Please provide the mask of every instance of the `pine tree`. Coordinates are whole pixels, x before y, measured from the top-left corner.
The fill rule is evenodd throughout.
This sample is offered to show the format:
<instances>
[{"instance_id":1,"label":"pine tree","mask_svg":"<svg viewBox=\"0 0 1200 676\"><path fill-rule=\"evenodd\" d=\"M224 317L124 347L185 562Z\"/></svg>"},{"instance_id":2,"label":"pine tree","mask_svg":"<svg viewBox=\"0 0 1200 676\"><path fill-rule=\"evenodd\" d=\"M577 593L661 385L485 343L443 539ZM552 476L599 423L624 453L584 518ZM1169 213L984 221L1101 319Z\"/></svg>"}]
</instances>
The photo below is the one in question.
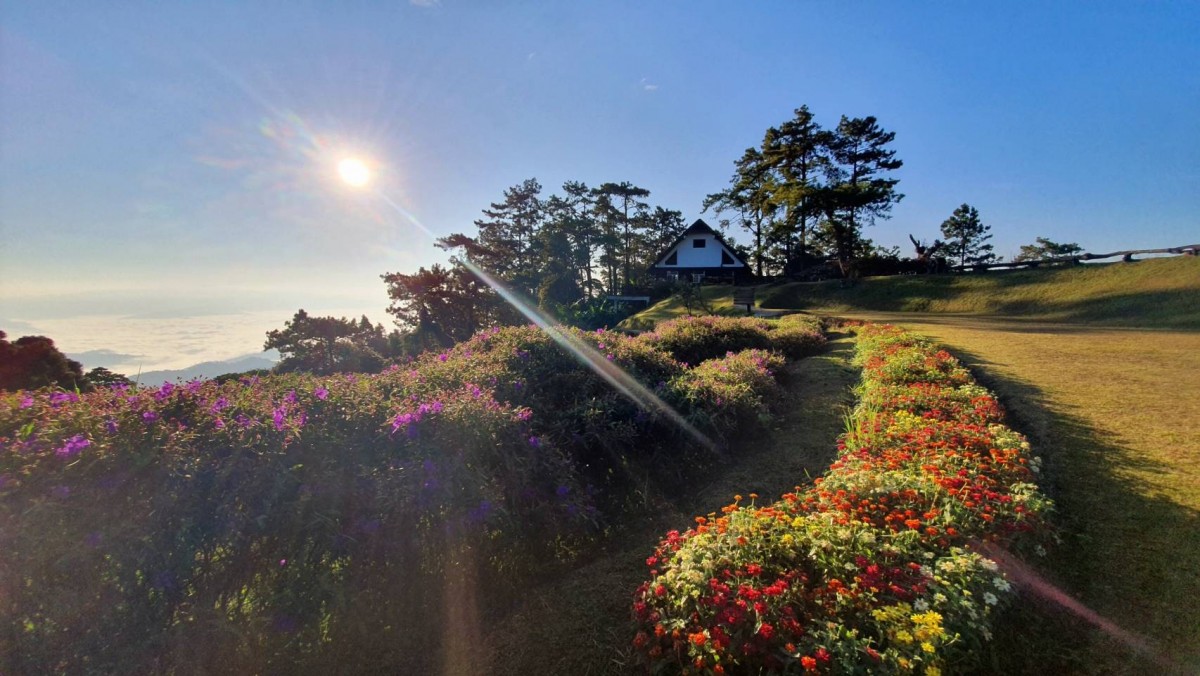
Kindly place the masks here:
<instances>
[{"instance_id":1,"label":"pine tree","mask_svg":"<svg viewBox=\"0 0 1200 676\"><path fill-rule=\"evenodd\" d=\"M817 207L818 194L822 187L821 178L830 162L829 151L834 136L820 127L805 104L794 111L794 118L767 130L762 145L763 163L777 175L770 201L783 209L783 216L771 237L781 245L784 260L801 259L808 253L810 229L818 218Z\"/></svg>"},{"instance_id":2,"label":"pine tree","mask_svg":"<svg viewBox=\"0 0 1200 676\"><path fill-rule=\"evenodd\" d=\"M895 151L886 147L895 139L895 133L883 131L873 116L852 119L843 116L830 142L832 163L826 169L827 184L816 201L821 203L825 218L822 224L824 235L834 250L843 273L847 274L850 262L864 246L862 228L874 224L876 219L889 217L892 206L904 197L894 189L899 180L886 174L900 168L903 162L895 157Z\"/></svg>"},{"instance_id":3,"label":"pine tree","mask_svg":"<svg viewBox=\"0 0 1200 676\"><path fill-rule=\"evenodd\" d=\"M941 224L941 231L946 240L946 251L952 259L957 258L961 266L990 263L996 259L991 244L985 243L991 238L990 226L983 224L976 209L964 203L954 211L951 217Z\"/></svg>"}]
</instances>

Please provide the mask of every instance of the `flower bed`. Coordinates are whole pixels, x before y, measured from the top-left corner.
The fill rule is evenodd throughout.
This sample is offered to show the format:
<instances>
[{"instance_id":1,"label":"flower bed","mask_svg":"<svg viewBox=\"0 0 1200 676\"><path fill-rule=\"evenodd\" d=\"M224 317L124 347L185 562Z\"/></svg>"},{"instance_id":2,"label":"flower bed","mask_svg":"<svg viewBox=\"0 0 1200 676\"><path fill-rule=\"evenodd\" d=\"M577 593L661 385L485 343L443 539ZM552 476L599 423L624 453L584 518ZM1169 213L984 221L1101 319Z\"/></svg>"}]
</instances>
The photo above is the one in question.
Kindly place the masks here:
<instances>
[{"instance_id":1,"label":"flower bed","mask_svg":"<svg viewBox=\"0 0 1200 676\"><path fill-rule=\"evenodd\" d=\"M469 580L484 607L576 551L615 515L640 479L662 465L689 467L702 450L656 412L639 408L536 327L484 330L465 343L375 375L285 375L140 388L113 387L82 395L58 391L0 393L0 657L0 671L227 672L364 670L386 671L434 658L461 589L447 580ZM572 332L571 338L661 397L704 433L721 440L748 429L766 415L782 356L761 350L735 352L688 368L652 342L606 331Z\"/></svg>"},{"instance_id":2,"label":"flower bed","mask_svg":"<svg viewBox=\"0 0 1200 676\"><path fill-rule=\"evenodd\" d=\"M970 548L979 541L1017 549L1040 549L1050 505L1033 483L1038 467L1022 437L1001 424L1001 407L950 354L892 326L859 327L856 361L863 369L858 402L840 444L840 456L823 478L766 506L739 498L720 512L697 518L697 525L683 533L671 531L647 561L652 576L635 594L636 650L653 673L937 673L970 669L988 637L995 608L1011 598L1011 587L995 563Z\"/></svg>"}]
</instances>

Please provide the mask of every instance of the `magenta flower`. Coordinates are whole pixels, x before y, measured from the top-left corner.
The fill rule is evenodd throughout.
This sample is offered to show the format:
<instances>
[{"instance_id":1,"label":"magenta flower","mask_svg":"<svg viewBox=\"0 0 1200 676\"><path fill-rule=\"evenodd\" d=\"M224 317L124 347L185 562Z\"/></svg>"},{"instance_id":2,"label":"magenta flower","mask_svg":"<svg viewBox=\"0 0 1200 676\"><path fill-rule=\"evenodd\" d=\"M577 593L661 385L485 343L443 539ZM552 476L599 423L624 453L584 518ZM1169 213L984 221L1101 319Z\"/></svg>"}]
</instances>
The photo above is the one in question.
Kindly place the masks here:
<instances>
[{"instance_id":1,"label":"magenta flower","mask_svg":"<svg viewBox=\"0 0 1200 676\"><path fill-rule=\"evenodd\" d=\"M274 426L277 431L282 431L285 418L285 410L282 406L274 410L273 415Z\"/></svg>"},{"instance_id":2,"label":"magenta flower","mask_svg":"<svg viewBox=\"0 0 1200 676\"><path fill-rule=\"evenodd\" d=\"M314 392L314 396L319 400L325 400L328 396L329 392L326 388L322 387L318 387Z\"/></svg>"},{"instance_id":3,"label":"magenta flower","mask_svg":"<svg viewBox=\"0 0 1200 676\"><path fill-rule=\"evenodd\" d=\"M21 409L25 409L29 408L33 405L34 401L32 396L26 395L21 401L19 407Z\"/></svg>"},{"instance_id":4,"label":"magenta flower","mask_svg":"<svg viewBox=\"0 0 1200 676\"><path fill-rule=\"evenodd\" d=\"M148 424L153 422L159 419L158 413L154 411L145 411L142 415L143 421Z\"/></svg>"},{"instance_id":5,"label":"magenta flower","mask_svg":"<svg viewBox=\"0 0 1200 676\"><path fill-rule=\"evenodd\" d=\"M63 446L56 450L56 456L63 458L71 458L79 454L85 448L91 445L91 441L79 433L68 440Z\"/></svg>"}]
</instances>

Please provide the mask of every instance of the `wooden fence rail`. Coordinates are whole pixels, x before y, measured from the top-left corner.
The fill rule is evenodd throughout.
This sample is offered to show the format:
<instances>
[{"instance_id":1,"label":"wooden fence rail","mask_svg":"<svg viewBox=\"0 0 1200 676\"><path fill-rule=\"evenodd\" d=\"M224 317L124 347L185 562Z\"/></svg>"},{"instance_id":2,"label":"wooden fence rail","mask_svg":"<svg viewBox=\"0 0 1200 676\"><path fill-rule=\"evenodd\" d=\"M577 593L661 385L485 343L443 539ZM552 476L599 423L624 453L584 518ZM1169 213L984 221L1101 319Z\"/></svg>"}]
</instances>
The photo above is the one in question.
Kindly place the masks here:
<instances>
[{"instance_id":1,"label":"wooden fence rail","mask_svg":"<svg viewBox=\"0 0 1200 676\"><path fill-rule=\"evenodd\" d=\"M1128 262L1132 261L1134 255L1155 254L1170 254L1194 256L1200 254L1200 244L1192 244L1178 247L1155 249L1129 250L1103 254L1094 254L1086 253L1069 256L1017 262L1009 262L950 266L953 271L985 271L990 269L1027 267L1034 268L1044 264L1058 264L1063 263L1078 264L1083 261L1088 261L1119 257Z\"/></svg>"}]
</instances>

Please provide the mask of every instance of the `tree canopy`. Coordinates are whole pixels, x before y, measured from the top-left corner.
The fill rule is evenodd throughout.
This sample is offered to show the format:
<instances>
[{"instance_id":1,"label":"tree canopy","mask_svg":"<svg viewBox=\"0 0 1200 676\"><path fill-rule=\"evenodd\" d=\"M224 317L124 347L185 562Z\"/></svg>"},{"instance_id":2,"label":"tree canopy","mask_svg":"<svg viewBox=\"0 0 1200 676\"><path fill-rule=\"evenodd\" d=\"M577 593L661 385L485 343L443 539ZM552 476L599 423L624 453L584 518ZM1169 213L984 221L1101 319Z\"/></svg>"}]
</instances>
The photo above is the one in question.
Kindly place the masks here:
<instances>
[{"instance_id":1,"label":"tree canopy","mask_svg":"<svg viewBox=\"0 0 1200 676\"><path fill-rule=\"evenodd\" d=\"M725 219L722 224L737 223L753 237L751 253L758 274L800 269L815 255L833 256L846 274L852 260L874 251L874 245L862 235L863 228L890 216L891 207L904 197L896 189L899 180L890 173L903 166L891 146L896 133L883 130L874 117L850 118L843 115L835 130L822 129L807 106L796 109L793 118L767 130L759 147L747 149L736 163L728 189L709 195L704 204L705 210L712 208Z\"/></svg>"},{"instance_id":2,"label":"tree canopy","mask_svg":"<svg viewBox=\"0 0 1200 676\"><path fill-rule=\"evenodd\" d=\"M1022 245L1018 254L1013 258L1013 262L1035 261L1076 255L1082 253L1082 248L1076 243L1057 243L1045 238L1037 237L1034 244Z\"/></svg>"},{"instance_id":3,"label":"tree canopy","mask_svg":"<svg viewBox=\"0 0 1200 676\"><path fill-rule=\"evenodd\" d=\"M68 389L87 389L80 362L70 359L60 352L51 339L44 336L24 336L12 342L8 342L6 333L0 330L0 390L36 389L41 387L56 386Z\"/></svg>"},{"instance_id":4,"label":"tree canopy","mask_svg":"<svg viewBox=\"0 0 1200 676\"><path fill-rule=\"evenodd\" d=\"M946 239L945 250L950 258L962 266L988 263L996 260L992 245L986 242L991 239L990 226L983 224L977 210L965 202L955 210L952 215L941 224L941 232Z\"/></svg>"},{"instance_id":5,"label":"tree canopy","mask_svg":"<svg viewBox=\"0 0 1200 676\"><path fill-rule=\"evenodd\" d=\"M313 317L301 308L283 328L269 331L263 349L278 349L282 358L275 370L279 372L303 371L320 374L343 372L378 372L384 367L386 357L395 351L381 325L373 325L365 315L358 320L332 317Z\"/></svg>"}]
</instances>

